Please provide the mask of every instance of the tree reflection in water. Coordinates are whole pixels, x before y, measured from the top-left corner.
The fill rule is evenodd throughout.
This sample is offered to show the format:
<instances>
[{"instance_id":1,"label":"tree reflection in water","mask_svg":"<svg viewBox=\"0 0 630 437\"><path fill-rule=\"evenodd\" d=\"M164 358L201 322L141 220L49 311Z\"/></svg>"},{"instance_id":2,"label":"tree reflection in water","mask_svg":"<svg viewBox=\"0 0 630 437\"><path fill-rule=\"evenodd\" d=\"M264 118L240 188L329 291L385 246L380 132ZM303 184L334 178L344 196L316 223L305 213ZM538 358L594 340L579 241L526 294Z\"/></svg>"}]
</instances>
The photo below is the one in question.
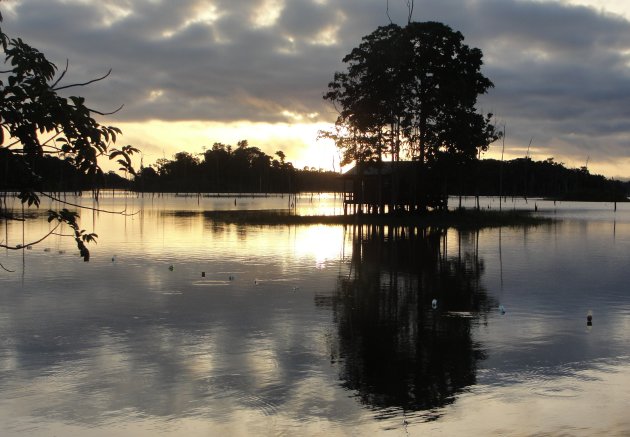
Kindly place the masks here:
<instances>
[{"instance_id":1,"label":"tree reflection in water","mask_svg":"<svg viewBox=\"0 0 630 437\"><path fill-rule=\"evenodd\" d=\"M452 402L456 394L476 382L477 363L485 354L472 338L471 329L475 324L485 322L489 309L495 306L479 282L484 269L483 262L477 255L479 231L460 231L431 228L369 226L352 228L353 248L349 275L340 277L330 303L332 307L338 334L332 346L331 357L339 366L341 379L344 387L357 393L363 403L386 414L388 408L401 408L407 411L430 410ZM432 299L437 299L437 309L432 308Z\"/></svg>"}]
</instances>

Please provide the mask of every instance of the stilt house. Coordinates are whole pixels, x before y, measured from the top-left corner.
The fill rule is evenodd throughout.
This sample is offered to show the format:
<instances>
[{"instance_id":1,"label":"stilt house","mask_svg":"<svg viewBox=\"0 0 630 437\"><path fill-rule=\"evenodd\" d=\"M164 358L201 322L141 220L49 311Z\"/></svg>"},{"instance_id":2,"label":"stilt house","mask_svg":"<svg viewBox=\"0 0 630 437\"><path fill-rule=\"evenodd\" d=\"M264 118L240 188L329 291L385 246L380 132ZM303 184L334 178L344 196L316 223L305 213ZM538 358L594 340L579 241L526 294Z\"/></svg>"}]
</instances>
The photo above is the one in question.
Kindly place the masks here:
<instances>
[{"instance_id":1,"label":"stilt house","mask_svg":"<svg viewBox=\"0 0 630 437\"><path fill-rule=\"evenodd\" d=\"M380 162L361 163L342 174L344 197L344 214L381 214L425 211L427 207L434 208L444 208L447 204L447 196L439 193L439 189L434 182L423 173L419 162L414 161Z\"/></svg>"}]
</instances>

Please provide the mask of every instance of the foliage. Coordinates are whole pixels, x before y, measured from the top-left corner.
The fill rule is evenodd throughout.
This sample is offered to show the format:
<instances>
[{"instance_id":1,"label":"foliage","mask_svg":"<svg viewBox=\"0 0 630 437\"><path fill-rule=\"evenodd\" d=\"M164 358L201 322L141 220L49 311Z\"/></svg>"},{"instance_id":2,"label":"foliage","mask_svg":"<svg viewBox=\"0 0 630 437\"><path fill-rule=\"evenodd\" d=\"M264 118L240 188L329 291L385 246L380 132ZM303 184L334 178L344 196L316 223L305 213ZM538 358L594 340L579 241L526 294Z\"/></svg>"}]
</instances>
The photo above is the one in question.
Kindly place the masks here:
<instances>
[{"instance_id":1,"label":"foliage","mask_svg":"<svg viewBox=\"0 0 630 437\"><path fill-rule=\"evenodd\" d=\"M158 160L154 167L141 168L134 181L135 188L140 191L165 192L188 192L195 193L208 192L225 193L229 192L276 193L289 193L301 191L337 191L340 182L336 173L314 170L296 170L291 162L286 162L286 154L280 150L275 152L276 159L254 146L250 146L246 139L238 142L236 147L217 142L201 154L195 155L188 152L177 152L171 160L163 158Z\"/></svg>"},{"instance_id":2,"label":"foliage","mask_svg":"<svg viewBox=\"0 0 630 437\"><path fill-rule=\"evenodd\" d=\"M501 194L508 197L541 197L559 200L590 201L627 201L629 189L628 184L619 181L608 179L601 175L592 174L585 168L568 168L551 158L540 161L535 161L529 158L519 158L503 162L491 159L484 159L458 167L457 171L450 175L448 183L449 193L465 195L486 195L495 196ZM479 178L480 173L484 178Z\"/></svg>"},{"instance_id":3,"label":"foliage","mask_svg":"<svg viewBox=\"0 0 630 437\"><path fill-rule=\"evenodd\" d=\"M5 63L9 66L8 70L0 72L0 94L2 98L0 105L0 163L5 176L4 186L9 185L9 172L12 176L11 185L19 192L18 196L23 204L39 206L41 196L45 195L41 190L50 174L45 171L43 163L51 162L45 158L56 157L65 162L66 167L72 167L94 185L104 175L97 160L102 157L117 160L121 170L134 174L130 156L138 151L130 145L118 149L112 148L121 132L117 127L100 125L94 118L94 114L107 115L87 106L84 98L77 96L64 97L58 92L75 87L81 87L103 79L109 75L83 83L59 85L68 70L68 65L59 75L57 66L46 58L43 53L32 47L19 38L11 38L0 29L0 44L5 56ZM87 262L90 253L83 243L93 241L96 236L80 230L77 223L78 215L62 212L50 212L50 220L68 224L73 230L80 254ZM8 219L8 214L0 209L0 214ZM0 247L18 249L4 244L0 243Z\"/></svg>"},{"instance_id":4,"label":"foliage","mask_svg":"<svg viewBox=\"0 0 630 437\"><path fill-rule=\"evenodd\" d=\"M361 44L342 60L348 65L347 72L336 72L324 98L335 105L339 113L333 130L320 133L325 137L332 138L343 153L343 164L382 159L385 155L396 161L404 155L429 165L444 157L464 161L475 158L500 136L491 123L492 114L484 116L476 112L475 107L478 95L486 93L494 84L480 72L482 64L482 51L463 44L464 36L439 22L410 22L405 28L394 24L380 27L363 39Z\"/></svg>"},{"instance_id":5,"label":"foliage","mask_svg":"<svg viewBox=\"0 0 630 437\"><path fill-rule=\"evenodd\" d=\"M342 191L341 182L338 173L312 169L296 170L290 162L281 162L265 154L255 147L239 152L230 145L216 143L198 157L186 152L175 153L173 160L162 159L153 167L141 168L134 182L138 191L199 193L206 192L262 192L275 193L298 192L325 192ZM629 191L629 184L607 179L600 175L590 174L586 168L570 169L550 158L543 161L533 161L527 157L503 162L491 159L472 160L445 165L443 159L434 165L433 181L440 190L445 186L445 193L451 195L477 195L496 196L501 194L512 197L543 197L567 200L586 200L625 201ZM279 150L274 154L282 159L287 156ZM243 160L243 155L250 157Z\"/></svg>"}]
</instances>

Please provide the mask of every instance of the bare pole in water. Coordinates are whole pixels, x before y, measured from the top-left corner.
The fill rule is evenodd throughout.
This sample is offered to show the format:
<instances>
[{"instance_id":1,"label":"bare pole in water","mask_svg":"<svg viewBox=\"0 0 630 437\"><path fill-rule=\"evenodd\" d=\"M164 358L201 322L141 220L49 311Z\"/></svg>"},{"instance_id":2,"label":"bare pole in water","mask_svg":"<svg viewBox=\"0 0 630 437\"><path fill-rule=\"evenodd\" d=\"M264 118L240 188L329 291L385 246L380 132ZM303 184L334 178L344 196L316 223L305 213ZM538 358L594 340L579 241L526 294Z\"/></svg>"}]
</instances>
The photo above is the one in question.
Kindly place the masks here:
<instances>
[{"instance_id":1,"label":"bare pole in water","mask_svg":"<svg viewBox=\"0 0 630 437\"><path fill-rule=\"evenodd\" d=\"M502 198L503 194L502 190L503 180L503 171L504 153L505 145L506 129L506 125L504 122L504 126L502 142L502 151L501 158L500 171L499 192L499 209L501 212L502 208Z\"/></svg>"},{"instance_id":2,"label":"bare pole in water","mask_svg":"<svg viewBox=\"0 0 630 437\"><path fill-rule=\"evenodd\" d=\"M528 189L527 188L528 182L528 178L527 169L529 161L530 148L533 140L533 137L531 137L528 145L525 162L525 170L524 191L524 197L526 204L527 202L527 193Z\"/></svg>"}]
</instances>

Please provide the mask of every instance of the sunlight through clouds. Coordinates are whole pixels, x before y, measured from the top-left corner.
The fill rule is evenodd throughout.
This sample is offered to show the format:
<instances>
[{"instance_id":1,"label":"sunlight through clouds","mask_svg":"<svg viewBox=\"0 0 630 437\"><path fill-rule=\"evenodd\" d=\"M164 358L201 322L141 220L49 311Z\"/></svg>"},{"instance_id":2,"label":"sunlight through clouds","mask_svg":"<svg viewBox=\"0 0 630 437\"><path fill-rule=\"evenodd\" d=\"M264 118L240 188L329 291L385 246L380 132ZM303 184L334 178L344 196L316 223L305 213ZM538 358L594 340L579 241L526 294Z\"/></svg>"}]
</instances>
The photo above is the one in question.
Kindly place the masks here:
<instances>
[{"instance_id":1,"label":"sunlight through clouds","mask_svg":"<svg viewBox=\"0 0 630 437\"><path fill-rule=\"evenodd\" d=\"M154 102L160 98L164 93L164 91L160 89L156 90L151 90L149 94L148 101L150 102Z\"/></svg>"},{"instance_id":2,"label":"sunlight through clouds","mask_svg":"<svg viewBox=\"0 0 630 437\"><path fill-rule=\"evenodd\" d=\"M284 0L264 0L252 13L250 20L256 28L270 27L275 25L280 17L285 4Z\"/></svg>"},{"instance_id":3,"label":"sunlight through clouds","mask_svg":"<svg viewBox=\"0 0 630 437\"><path fill-rule=\"evenodd\" d=\"M194 25L198 25L211 26L221 18L221 14L216 6L212 4L201 4L203 5L198 5L191 10L192 17L183 21L182 23L178 23L177 27L165 30L161 33L164 38L170 38Z\"/></svg>"},{"instance_id":4,"label":"sunlight through clouds","mask_svg":"<svg viewBox=\"0 0 630 437\"><path fill-rule=\"evenodd\" d=\"M125 124L123 141L146 148L146 155L184 145L199 149L204 142L250 139L261 145L279 144L287 153L287 161L302 166L331 168L331 151L317 140L317 130L333 123L338 113L322 97L335 73L348 67L341 60L373 30L389 23L385 2L378 0L184 0L175 3L162 0L105 0L99 3L82 0L13 0L0 2L4 32L27 40L60 66L68 59L72 68L67 78L91 78L110 68L114 71L106 81L81 90L96 108L125 107L111 118L111 125ZM630 156L630 124L626 105L630 96L630 3L624 0L558 0L536 1L500 0L415 0L415 21L440 21L463 33L466 43L484 51L483 72L496 86L480 99L479 109L494 113L508 128L505 156L519 156L533 136L532 160L561 155L566 162L583 162L585 154L592 157L589 169L606 173ZM389 14L396 24L406 23L406 2L389 2ZM204 128L174 133L173 127L196 124L213 127L214 132L231 132L224 140L218 135L202 135ZM162 127L170 126L166 135L153 135L156 122ZM607 176L630 177L630 167L624 168ZM572 131L581 135L572 142L566 140ZM486 157L501 149L494 143ZM266 132L272 137L262 138L261 132ZM308 141L303 132L314 135ZM201 141L185 141L193 136Z\"/></svg>"},{"instance_id":5,"label":"sunlight through clouds","mask_svg":"<svg viewBox=\"0 0 630 437\"><path fill-rule=\"evenodd\" d=\"M122 129L124 142L133 144L141 150L144 164L148 165L161 158L171 158L175 153L185 150L194 154L201 153L204 147L208 148L216 141L235 146L238 141L246 139L251 146L257 147L272 157L278 149L284 151L296 168L310 167L332 170L334 162L338 172L339 154L331 140L317 140L318 131L328 127L327 123L252 123L244 121L229 123L190 121L168 122L158 120L153 120L142 123L116 123ZM115 165L110 163L103 163L108 171L107 165Z\"/></svg>"},{"instance_id":6,"label":"sunlight through clouds","mask_svg":"<svg viewBox=\"0 0 630 437\"><path fill-rule=\"evenodd\" d=\"M116 23L132 14L133 10L131 9L125 3L127 2L121 2L117 3L103 3L103 8L105 11L103 18L103 25L106 27L110 27Z\"/></svg>"},{"instance_id":7,"label":"sunlight through clouds","mask_svg":"<svg viewBox=\"0 0 630 437\"><path fill-rule=\"evenodd\" d=\"M630 3L626 0L563 0L564 3L572 5L576 5L592 7L599 12L618 14L630 19Z\"/></svg>"},{"instance_id":8,"label":"sunlight through clouds","mask_svg":"<svg viewBox=\"0 0 630 437\"><path fill-rule=\"evenodd\" d=\"M332 46L337 44L338 33L341 26L330 26L323 29L318 33L316 37L312 42L319 45L326 46Z\"/></svg>"}]
</instances>

